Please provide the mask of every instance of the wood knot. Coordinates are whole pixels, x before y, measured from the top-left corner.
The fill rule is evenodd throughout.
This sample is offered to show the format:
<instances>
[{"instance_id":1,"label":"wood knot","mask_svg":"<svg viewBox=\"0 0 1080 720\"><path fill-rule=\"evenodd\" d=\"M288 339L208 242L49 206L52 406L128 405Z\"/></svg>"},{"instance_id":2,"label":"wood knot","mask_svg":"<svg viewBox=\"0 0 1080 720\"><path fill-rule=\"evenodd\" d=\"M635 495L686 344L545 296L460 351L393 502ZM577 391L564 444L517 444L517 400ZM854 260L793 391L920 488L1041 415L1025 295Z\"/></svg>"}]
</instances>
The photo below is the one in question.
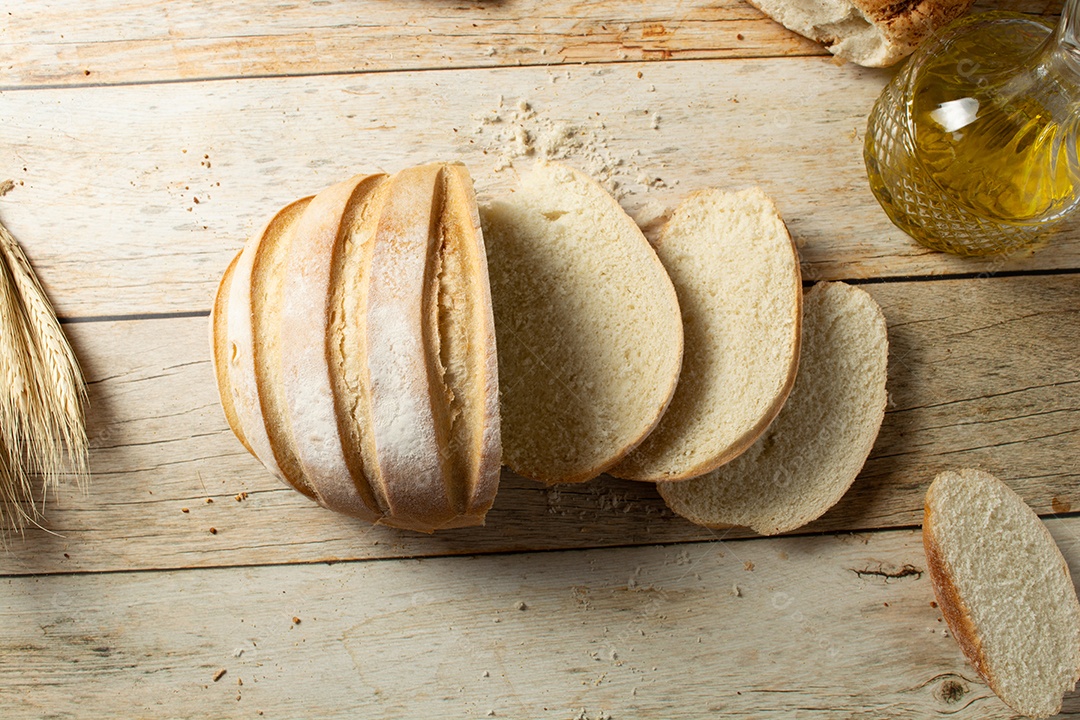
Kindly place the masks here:
<instances>
[{"instance_id":1,"label":"wood knot","mask_svg":"<svg viewBox=\"0 0 1080 720\"><path fill-rule=\"evenodd\" d=\"M954 678L950 677L941 682L937 690L936 694L941 701L947 704L954 704L960 702L962 698L966 695L969 689L966 684Z\"/></svg>"}]
</instances>

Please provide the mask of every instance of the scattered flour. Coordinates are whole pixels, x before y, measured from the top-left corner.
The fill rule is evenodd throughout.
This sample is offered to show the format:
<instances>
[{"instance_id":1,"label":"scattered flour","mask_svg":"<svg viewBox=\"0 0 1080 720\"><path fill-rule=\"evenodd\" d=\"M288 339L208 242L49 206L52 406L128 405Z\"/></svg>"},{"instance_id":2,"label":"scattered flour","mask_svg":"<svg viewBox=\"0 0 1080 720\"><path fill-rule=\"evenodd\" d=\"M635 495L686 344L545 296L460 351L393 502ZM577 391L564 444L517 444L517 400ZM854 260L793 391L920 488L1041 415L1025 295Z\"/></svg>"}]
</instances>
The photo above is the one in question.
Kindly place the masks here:
<instances>
[{"instance_id":1,"label":"scattered flour","mask_svg":"<svg viewBox=\"0 0 1080 720\"><path fill-rule=\"evenodd\" d=\"M551 118L540 112L525 98L510 102L499 96L497 107L471 116L475 123L472 133L483 151L495 158L493 171L500 172L514 167L515 159L573 160L575 165L602 184L619 200L632 192L631 183L646 188L665 186L663 180L649 173L634 161L641 153L637 149L623 157L611 149L613 137L599 113L576 119ZM643 117L652 129L658 129L660 119L657 113Z\"/></svg>"}]
</instances>

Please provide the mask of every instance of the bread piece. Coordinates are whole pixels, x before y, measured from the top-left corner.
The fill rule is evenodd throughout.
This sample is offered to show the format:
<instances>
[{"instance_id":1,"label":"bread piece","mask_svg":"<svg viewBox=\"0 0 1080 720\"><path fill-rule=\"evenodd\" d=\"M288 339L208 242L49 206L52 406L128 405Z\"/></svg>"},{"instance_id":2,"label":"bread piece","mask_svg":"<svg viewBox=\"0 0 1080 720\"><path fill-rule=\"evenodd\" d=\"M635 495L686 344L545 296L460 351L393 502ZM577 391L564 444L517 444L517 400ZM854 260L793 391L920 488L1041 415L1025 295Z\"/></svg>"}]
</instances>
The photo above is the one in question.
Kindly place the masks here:
<instances>
[{"instance_id":1,"label":"bread piece","mask_svg":"<svg viewBox=\"0 0 1080 720\"><path fill-rule=\"evenodd\" d=\"M765 536L793 530L819 517L842 497L862 468L877 436L885 412L888 345L885 320L878 306L864 290L841 283L819 283L805 294L801 361L794 387L779 415L759 440L735 460L702 477L684 481L658 483L659 492L672 510L696 523L712 527L746 525Z\"/></svg>"},{"instance_id":2,"label":"bread piece","mask_svg":"<svg viewBox=\"0 0 1080 720\"><path fill-rule=\"evenodd\" d=\"M668 405L678 379L682 349L682 324L674 289L660 262L637 226L602 187L578 171L557 163L539 163L511 196L482 209L497 337L502 429L505 463L518 474L548 483L585 482L615 465L652 430Z\"/></svg>"},{"instance_id":3,"label":"bread piece","mask_svg":"<svg viewBox=\"0 0 1080 720\"><path fill-rule=\"evenodd\" d=\"M952 633L967 658L992 689L1007 705L1027 717L1044 718L1058 714L1064 693L1073 690L1080 675L1080 607L1067 565L1045 525L1014 491L988 473L967 469L938 475L926 495L923 535L929 573L937 600Z\"/></svg>"},{"instance_id":4,"label":"bread piece","mask_svg":"<svg viewBox=\"0 0 1080 720\"><path fill-rule=\"evenodd\" d=\"M224 414L230 427L238 439L251 454L256 455L245 437L236 409L232 387L229 377L229 358L231 344L227 341L228 315L228 303L234 270L243 251L241 249L229 264L217 288L211 312L210 331L210 339L215 377Z\"/></svg>"},{"instance_id":5,"label":"bread piece","mask_svg":"<svg viewBox=\"0 0 1080 720\"><path fill-rule=\"evenodd\" d=\"M673 399L656 429L609 473L627 479L651 481L681 480L702 475L733 459L751 445L777 416L795 381L799 353L802 291L798 257L790 237L772 201L758 187L737 192L708 190L691 195L678 207L654 246L676 289L684 327L684 349L681 374Z\"/></svg>"},{"instance_id":6,"label":"bread piece","mask_svg":"<svg viewBox=\"0 0 1080 720\"><path fill-rule=\"evenodd\" d=\"M437 332L428 336L439 340L428 356L435 360L437 386L442 392L435 404L441 454L446 464L444 471L455 480L451 485L458 490L453 500L460 505L459 512L473 524L484 516L493 503L501 473L501 430L499 420L499 392L496 341L485 248L472 180L463 164L449 164L442 167L436 238L442 243L437 256L438 265L431 282L437 293L437 302L428 302L429 311L436 310Z\"/></svg>"},{"instance_id":7,"label":"bread piece","mask_svg":"<svg viewBox=\"0 0 1080 720\"><path fill-rule=\"evenodd\" d=\"M279 429L273 441L279 452L297 458L307 483L323 506L373 522L382 517L386 508L385 498L376 498L365 478L365 458L359 442L348 442L371 422L364 414L367 404L353 400L364 392L359 382L348 395L334 381L343 360L333 356L351 330L364 331L367 272L379 202L385 195L386 175L359 175L326 189L315 196L294 226L286 263L276 269L282 285L282 306L274 358L281 371L265 368L263 374L267 405L273 408L271 426ZM366 348L355 348L353 358L365 357ZM333 291L348 288L348 299ZM340 272L348 257L348 274ZM361 313L350 312L359 305ZM344 403L350 412L342 413Z\"/></svg>"},{"instance_id":8,"label":"bread piece","mask_svg":"<svg viewBox=\"0 0 1080 720\"><path fill-rule=\"evenodd\" d=\"M269 321L271 316L276 317L280 309L281 292L268 291L267 271L278 267L290 230L312 198L307 197L290 204L277 213L245 246L234 269L228 299L227 342L229 346L229 382L233 395L232 402L248 447L272 473L309 497L314 495L295 459L284 455L273 443L260 390L270 380L261 378L257 368L269 368L272 373L277 366L263 358L276 344L277 323Z\"/></svg>"},{"instance_id":9,"label":"bread piece","mask_svg":"<svg viewBox=\"0 0 1080 720\"><path fill-rule=\"evenodd\" d=\"M792 31L824 44L834 55L867 67L882 67L892 65L910 54L932 33L965 13L971 6L974 0L920 0L910 3L898 3L887 0L750 0L751 4Z\"/></svg>"},{"instance_id":10,"label":"bread piece","mask_svg":"<svg viewBox=\"0 0 1080 720\"><path fill-rule=\"evenodd\" d=\"M480 524L493 500L498 470L497 374L490 361L495 357L493 323L484 294L468 296L485 283L481 258L483 248L470 181L464 171L440 165L428 165L399 172L393 177L377 226L370 274L367 333L372 433L377 451L378 470L375 476L388 505L386 524L425 530Z\"/></svg>"}]
</instances>

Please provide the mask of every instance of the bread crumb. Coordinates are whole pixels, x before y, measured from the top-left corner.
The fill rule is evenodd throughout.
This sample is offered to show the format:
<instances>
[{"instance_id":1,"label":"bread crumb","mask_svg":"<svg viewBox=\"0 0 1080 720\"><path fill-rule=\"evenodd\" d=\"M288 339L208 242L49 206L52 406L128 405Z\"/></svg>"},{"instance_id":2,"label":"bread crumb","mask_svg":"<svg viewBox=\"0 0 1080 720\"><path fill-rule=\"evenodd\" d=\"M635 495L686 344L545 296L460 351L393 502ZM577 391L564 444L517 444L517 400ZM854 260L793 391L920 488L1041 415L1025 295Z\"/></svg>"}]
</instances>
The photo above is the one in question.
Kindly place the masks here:
<instances>
[{"instance_id":1,"label":"bread crumb","mask_svg":"<svg viewBox=\"0 0 1080 720\"><path fill-rule=\"evenodd\" d=\"M486 670L484 670L481 677L488 678L490 677L490 672Z\"/></svg>"},{"instance_id":2,"label":"bread crumb","mask_svg":"<svg viewBox=\"0 0 1080 720\"><path fill-rule=\"evenodd\" d=\"M213 677L213 681L216 682L220 681L224 677L227 672L226 668L222 668L217 670Z\"/></svg>"},{"instance_id":3,"label":"bread crumb","mask_svg":"<svg viewBox=\"0 0 1080 720\"><path fill-rule=\"evenodd\" d=\"M210 527L209 529L209 533L213 535L217 535L218 531L215 527Z\"/></svg>"},{"instance_id":4,"label":"bread crumb","mask_svg":"<svg viewBox=\"0 0 1080 720\"><path fill-rule=\"evenodd\" d=\"M294 616L293 618L292 616L292 623L293 625L297 625L301 624L301 619L298 617Z\"/></svg>"},{"instance_id":5,"label":"bread crumb","mask_svg":"<svg viewBox=\"0 0 1080 720\"><path fill-rule=\"evenodd\" d=\"M189 508L185 507L183 508L181 508L181 512L186 514L191 512L190 511Z\"/></svg>"},{"instance_id":6,"label":"bread crumb","mask_svg":"<svg viewBox=\"0 0 1080 720\"><path fill-rule=\"evenodd\" d=\"M528 609L528 608L527 604L523 601L518 601L515 606L517 610L522 611L524 611Z\"/></svg>"},{"instance_id":7,"label":"bread crumb","mask_svg":"<svg viewBox=\"0 0 1080 720\"><path fill-rule=\"evenodd\" d=\"M2 197L12 190L15 186L14 181L7 179L0 182L0 197Z\"/></svg>"},{"instance_id":8,"label":"bread crumb","mask_svg":"<svg viewBox=\"0 0 1080 720\"><path fill-rule=\"evenodd\" d=\"M744 569L747 571L754 571L755 567L755 564L751 561L745 561L744 564Z\"/></svg>"},{"instance_id":9,"label":"bread crumb","mask_svg":"<svg viewBox=\"0 0 1080 720\"><path fill-rule=\"evenodd\" d=\"M733 584L731 594L735 597L742 597L741 590L737 584Z\"/></svg>"}]
</instances>

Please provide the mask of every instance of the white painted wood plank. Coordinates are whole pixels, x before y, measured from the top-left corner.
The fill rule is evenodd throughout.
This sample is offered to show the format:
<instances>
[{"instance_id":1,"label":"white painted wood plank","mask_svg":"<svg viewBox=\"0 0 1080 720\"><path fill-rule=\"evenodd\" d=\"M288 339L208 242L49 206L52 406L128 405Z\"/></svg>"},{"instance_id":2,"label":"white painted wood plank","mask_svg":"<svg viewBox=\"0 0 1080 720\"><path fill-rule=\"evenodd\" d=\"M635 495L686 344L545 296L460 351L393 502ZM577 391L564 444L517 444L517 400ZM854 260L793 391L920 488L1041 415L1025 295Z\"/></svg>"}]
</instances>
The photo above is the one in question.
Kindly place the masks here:
<instances>
[{"instance_id":1,"label":"white painted wood plank","mask_svg":"<svg viewBox=\"0 0 1080 720\"><path fill-rule=\"evenodd\" d=\"M24 244L63 316L77 317L206 309L218 276L252 229L281 205L359 171L390 170L434 159L461 159L471 166L481 193L503 192L530 159L504 157L516 102L527 99L538 116L522 124L539 139L559 122L578 126L582 148L565 148L571 162L620 182L624 205L640 215L644 207L670 206L698 187L760 184L773 195L799 243L806 276L811 279L962 273L1077 267L1080 233L1072 231L1036 255L999 262L975 262L928 252L893 227L868 190L862 158L862 135L866 115L888 75L812 58L745 60L379 74L7 92L0 96L0 172L19 183L0 203L0 217ZM481 127L479 117L497 109L503 97L502 122Z\"/></svg>"},{"instance_id":2,"label":"white painted wood plank","mask_svg":"<svg viewBox=\"0 0 1080 720\"><path fill-rule=\"evenodd\" d=\"M260 0L204 0L181 3L152 3L139 0L54 1L23 0L8 11L0 28L0 87L51 84L77 85L224 77L458 67L826 54L822 47L784 29L741 0L528 0L435 4L421 0L281 3L272 5ZM977 6L1056 14L1062 3L1025 0L990 0Z\"/></svg>"},{"instance_id":3,"label":"white painted wood plank","mask_svg":"<svg viewBox=\"0 0 1080 720\"><path fill-rule=\"evenodd\" d=\"M430 536L369 526L322 509L271 478L232 436L219 409L208 358L205 318L68 324L91 381L92 486L86 496L69 487L48 507L48 532L29 531L0 556L0 574L239 565L625 545L704 539L712 534L669 514L651 485L604 479L582 485L550 489L507 474L486 526ZM866 285L883 307L890 326L890 408L875 450L860 479L838 506L806 531L834 531L918 525L924 492L937 471L978 465L1008 480L1040 513L1067 512L1080 505L1076 459L1080 443L1080 307L1076 275Z\"/></svg>"},{"instance_id":4,"label":"white painted wood plank","mask_svg":"<svg viewBox=\"0 0 1080 720\"><path fill-rule=\"evenodd\" d=\"M859 534L466 558L14 578L0 579L0 688L5 718L219 717L418 718L454 717L553 718L911 718L937 716L989 719L1014 717L967 665L934 606L918 531ZM1048 522L1078 576L1080 518ZM1080 712L1080 699L1069 697L1065 713Z\"/></svg>"}]
</instances>

